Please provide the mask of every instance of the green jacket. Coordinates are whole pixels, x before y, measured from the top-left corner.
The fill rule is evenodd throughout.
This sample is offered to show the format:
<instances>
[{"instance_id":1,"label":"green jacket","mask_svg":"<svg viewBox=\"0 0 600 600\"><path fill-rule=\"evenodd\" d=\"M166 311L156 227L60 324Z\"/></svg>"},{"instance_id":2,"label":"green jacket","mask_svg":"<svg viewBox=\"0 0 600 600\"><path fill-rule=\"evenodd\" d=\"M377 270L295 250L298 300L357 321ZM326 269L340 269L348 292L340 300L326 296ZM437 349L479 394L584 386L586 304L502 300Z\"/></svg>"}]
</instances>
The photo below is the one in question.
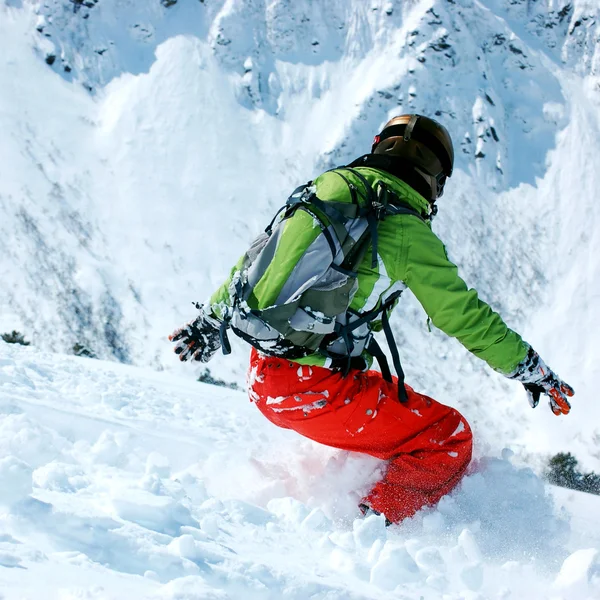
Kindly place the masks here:
<instances>
[{"instance_id":1,"label":"green jacket","mask_svg":"<svg viewBox=\"0 0 600 600\"><path fill-rule=\"evenodd\" d=\"M458 274L457 267L449 261L443 244L432 231L429 225L413 215L393 215L378 224L378 267L372 269L371 250L367 251L358 271L358 289L350 307L360 312L374 308L381 298L392 286L396 289L409 288L419 301L435 326L450 336L457 338L470 352L487 362L490 367L505 374L513 371L526 355L528 347L518 334L508 328L499 315L479 298L476 291L468 288ZM249 303L252 308L262 309L271 306L296 262L296 257L320 231L304 211L298 211L289 221L269 269L256 287L254 296ZM357 167L358 171L374 186L380 180L415 210L426 216L429 208L428 202L407 184L387 172L367 167ZM332 172L326 172L314 180L317 196L324 201L351 202L349 187L340 176ZM210 303L213 312L218 319L230 302L228 287L234 273L239 270L243 257L232 270L229 279L212 295ZM302 364L326 365L326 358L317 354L296 360ZM363 184L351 174L344 171L344 176L361 189ZM374 322L371 327L376 331L381 323Z\"/></svg>"}]
</instances>

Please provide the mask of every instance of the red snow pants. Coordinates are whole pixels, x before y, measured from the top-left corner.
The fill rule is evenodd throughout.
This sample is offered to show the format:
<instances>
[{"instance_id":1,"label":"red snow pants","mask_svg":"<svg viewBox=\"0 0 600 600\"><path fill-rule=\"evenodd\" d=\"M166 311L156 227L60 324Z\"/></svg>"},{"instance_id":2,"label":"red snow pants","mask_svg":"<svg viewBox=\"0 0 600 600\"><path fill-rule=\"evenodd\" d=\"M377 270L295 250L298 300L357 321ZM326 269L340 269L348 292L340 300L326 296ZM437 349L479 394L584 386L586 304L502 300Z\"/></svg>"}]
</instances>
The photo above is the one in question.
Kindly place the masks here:
<instances>
[{"instance_id":1,"label":"red snow pants","mask_svg":"<svg viewBox=\"0 0 600 600\"><path fill-rule=\"evenodd\" d=\"M352 371L344 378L341 373L326 368L302 365L279 358L263 356L252 350L249 377L249 396L263 414L277 426L291 429L306 437L322 444L348 451L363 453L389 462L383 480L378 482L363 501L373 509L384 514L391 522L398 522L412 515L424 506L435 504L444 495L450 492L460 480L470 462L472 450L472 435L469 425L459 412L407 387L408 402L402 404L397 397L397 385L384 380L378 371Z\"/></svg>"}]
</instances>

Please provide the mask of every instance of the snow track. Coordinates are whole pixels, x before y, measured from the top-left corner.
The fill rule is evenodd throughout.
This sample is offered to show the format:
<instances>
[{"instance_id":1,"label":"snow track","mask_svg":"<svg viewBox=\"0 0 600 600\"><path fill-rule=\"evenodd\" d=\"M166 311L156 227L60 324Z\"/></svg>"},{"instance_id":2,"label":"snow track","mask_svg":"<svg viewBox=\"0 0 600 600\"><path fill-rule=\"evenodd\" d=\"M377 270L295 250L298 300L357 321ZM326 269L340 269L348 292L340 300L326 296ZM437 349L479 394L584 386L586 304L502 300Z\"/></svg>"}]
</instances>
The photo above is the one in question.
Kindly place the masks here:
<instances>
[{"instance_id":1,"label":"snow track","mask_svg":"<svg viewBox=\"0 0 600 600\"><path fill-rule=\"evenodd\" d=\"M580 528L569 532L567 513L558 517L543 483L529 470L512 467L507 450L503 458L481 458L457 491L402 525L386 529L381 517L361 518L355 505L379 472L381 463L320 446L267 423L242 392L180 380L165 374L87 359L36 353L31 349L0 344L0 551L0 598L117 600L123 598L190 599L312 599L463 598L595 598L600 592L598 552L588 549L600 536L595 520L573 521ZM597 498L571 492L558 496L562 505L597 509Z\"/></svg>"}]
</instances>

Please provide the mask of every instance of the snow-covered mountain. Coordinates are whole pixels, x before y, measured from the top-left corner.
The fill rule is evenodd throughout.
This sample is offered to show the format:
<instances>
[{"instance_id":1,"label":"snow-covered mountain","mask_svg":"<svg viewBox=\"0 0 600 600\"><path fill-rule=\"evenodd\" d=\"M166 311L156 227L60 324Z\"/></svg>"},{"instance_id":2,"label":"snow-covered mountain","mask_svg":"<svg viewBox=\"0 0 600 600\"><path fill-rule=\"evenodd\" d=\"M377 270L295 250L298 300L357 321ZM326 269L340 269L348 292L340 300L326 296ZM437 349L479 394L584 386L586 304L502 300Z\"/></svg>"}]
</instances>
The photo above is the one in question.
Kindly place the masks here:
<instances>
[{"instance_id":1,"label":"snow-covered mountain","mask_svg":"<svg viewBox=\"0 0 600 600\"><path fill-rule=\"evenodd\" d=\"M293 187L327 168L367 152L373 133L392 115L413 110L437 116L451 131L458 149L457 172L448 186L435 227L464 276L577 389L576 410L568 420L528 409L521 391L470 357L457 343L436 332L428 335L423 310L407 295L394 321L409 379L422 390L460 407L475 425L479 439L496 447L510 441L525 453L573 448L592 469L600 466L594 385L598 376L598 214L597 210L600 76L600 7L596 1L459 0L290 2L187 0L136 4L123 0L75 2L44 0L0 4L2 159L0 163L1 263L0 330L22 329L37 347L69 352L77 342L88 346L99 356L161 368L174 368L165 334L192 315L191 301L205 299ZM242 382L247 352L241 344L230 359L219 359L210 367L220 376Z\"/></svg>"}]
</instances>

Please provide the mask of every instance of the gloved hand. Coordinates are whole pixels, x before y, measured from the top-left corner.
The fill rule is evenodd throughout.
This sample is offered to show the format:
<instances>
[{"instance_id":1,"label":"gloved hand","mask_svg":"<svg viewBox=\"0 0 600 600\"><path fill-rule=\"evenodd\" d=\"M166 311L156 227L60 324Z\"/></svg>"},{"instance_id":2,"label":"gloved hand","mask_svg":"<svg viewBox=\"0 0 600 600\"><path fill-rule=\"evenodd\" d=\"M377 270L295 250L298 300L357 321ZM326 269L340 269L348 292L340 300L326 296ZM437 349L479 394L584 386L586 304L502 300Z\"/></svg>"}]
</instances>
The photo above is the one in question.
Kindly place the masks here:
<instances>
[{"instance_id":1,"label":"gloved hand","mask_svg":"<svg viewBox=\"0 0 600 600\"><path fill-rule=\"evenodd\" d=\"M200 314L196 319L181 328L177 329L169 336L169 340L175 343L174 352L179 355L181 361L193 360L208 363L221 346L220 333L220 322L216 319L206 314L200 305Z\"/></svg>"},{"instance_id":2,"label":"gloved hand","mask_svg":"<svg viewBox=\"0 0 600 600\"><path fill-rule=\"evenodd\" d=\"M538 405L541 394L546 394L549 398L549 405L554 415L568 414L571 406L567 398L574 395L574 389L563 381L548 367L531 346L526 357L508 377L522 382L526 390L530 405L534 408Z\"/></svg>"}]
</instances>

